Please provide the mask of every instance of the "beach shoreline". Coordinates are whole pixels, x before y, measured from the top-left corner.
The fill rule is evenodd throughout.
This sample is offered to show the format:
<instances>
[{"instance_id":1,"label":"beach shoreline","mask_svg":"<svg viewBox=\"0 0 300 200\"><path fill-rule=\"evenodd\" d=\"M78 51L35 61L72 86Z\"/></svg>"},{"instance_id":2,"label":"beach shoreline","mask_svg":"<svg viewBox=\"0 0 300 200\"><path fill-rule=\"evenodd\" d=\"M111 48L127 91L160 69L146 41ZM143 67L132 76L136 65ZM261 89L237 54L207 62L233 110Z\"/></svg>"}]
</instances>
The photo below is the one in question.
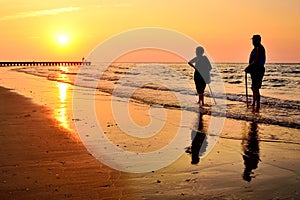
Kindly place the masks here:
<instances>
[{"instance_id":1,"label":"beach shoreline","mask_svg":"<svg viewBox=\"0 0 300 200\"><path fill-rule=\"evenodd\" d=\"M119 182L120 172L113 170L94 159L80 142L69 136L69 132L60 126L58 122L51 117L52 113L47 106L40 106L33 104L31 100L15 93L9 89L0 88L1 104L1 167L1 189L0 193L1 199L76 199L113 198L117 199L122 197L122 190L123 186L118 187L114 186Z\"/></svg>"},{"instance_id":2,"label":"beach shoreline","mask_svg":"<svg viewBox=\"0 0 300 200\"><path fill-rule=\"evenodd\" d=\"M1 110L1 183L1 199L120 199L274 199L299 199L299 169L300 163L299 144L282 141L273 141L272 138L266 139L254 138L254 142L258 143L260 160L256 169L253 169L250 182L243 180L243 172L245 168L243 156L246 152L243 145L252 139L250 133L253 127L257 127L257 133L261 138L273 132L274 138L278 134L288 134L293 131L295 136L299 130L271 125L259 124L238 120L226 119L221 137L213 150L196 165L191 165L191 156L183 151L182 155L176 162L162 169L147 173L132 174L118 171L106 166L93 157L86 149L77 135L72 131L73 121L71 99L72 95L67 94L65 100L57 96L59 87L56 86L57 82L42 82L43 78L24 75L33 79L25 83L29 85L31 81L33 85L40 83L42 87L27 87L13 91L17 88L10 85L10 89L0 88ZM140 120L141 125L149 120L147 113L138 111L147 105L135 102L130 104L133 108L135 120ZM118 126L105 126L113 139L120 131ZM96 98L102 102L110 102L110 95L100 92ZM52 104L42 99L50 94L54 95ZM203 120L204 126L208 126L210 116L204 115ZM63 120L55 115L64 113ZM15 93L24 93L27 97ZM175 113L180 110L172 109ZM69 87L66 91L73 91ZM65 126L64 121L70 126ZM103 120L109 120L106 116ZM40 106L36 104L43 102ZM106 125L107 121L102 122Z\"/></svg>"}]
</instances>

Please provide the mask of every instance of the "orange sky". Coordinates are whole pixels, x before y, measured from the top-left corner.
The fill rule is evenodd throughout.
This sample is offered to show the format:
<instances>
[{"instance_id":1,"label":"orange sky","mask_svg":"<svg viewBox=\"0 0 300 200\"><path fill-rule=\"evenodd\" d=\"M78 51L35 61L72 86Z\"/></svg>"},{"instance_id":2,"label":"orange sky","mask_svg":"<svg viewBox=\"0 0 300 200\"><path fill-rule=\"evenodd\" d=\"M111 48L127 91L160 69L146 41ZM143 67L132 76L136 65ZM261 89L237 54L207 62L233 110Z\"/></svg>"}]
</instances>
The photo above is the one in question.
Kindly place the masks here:
<instances>
[{"instance_id":1,"label":"orange sky","mask_svg":"<svg viewBox=\"0 0 300 200\"><path fill-rule=\"evenodd\" d=\"M186 59L183 58L173 53L158 49L154 49L146 48L145 49L137 50L135 50L121 56L114 61L115 62L142 62L154 60L157 62L186 62Z\"/></svg>"},{"instance_id":2,"label":"orange sky","mask_svg":"<svg viewBox=\"0 0 300 200\"><path fill-rule=\"evenodd\" d=\"M0 60L4 61L17 60L29 61L34 60L71 60L80 61L83 56L87 56L89 52L101 42L116 34L127 30L144 27L158 27L170 29L180 32L196 40L205 47L214 62L247 62L252 47L250 38L254 34L262 34L262 41L267 51L267 62L300 62L300 11L300 0L292 0L279 1L271 0L254 0L250 1L230 0L215 0L211 1L197 0L191 0L187 1L179 0L166 1L156 0L83 0L65 1L57 0L47 1L33 0L29 1L15 0L1 0L0 25L1 29L0 46L1 51Z\"/></svg>"}]
</instances>

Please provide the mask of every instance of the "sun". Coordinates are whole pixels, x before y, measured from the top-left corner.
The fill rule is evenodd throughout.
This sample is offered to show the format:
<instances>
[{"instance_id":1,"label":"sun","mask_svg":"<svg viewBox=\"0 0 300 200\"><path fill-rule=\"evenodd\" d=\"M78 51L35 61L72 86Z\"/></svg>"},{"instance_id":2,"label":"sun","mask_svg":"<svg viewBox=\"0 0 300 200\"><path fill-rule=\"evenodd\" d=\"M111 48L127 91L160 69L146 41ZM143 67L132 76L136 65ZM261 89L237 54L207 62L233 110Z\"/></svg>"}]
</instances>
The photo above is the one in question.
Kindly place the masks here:
<instances>
[{"instance_id":1,"label":"sun","mask_svg":"<svg viewBox=\"0 0 300 200\"><path fill-rule=\"evenodd\" d=\"M67 35L61 34L57 36L57 43L61 46L65 46L69 44L69 39Z\"/></svg>"}]
</instances>

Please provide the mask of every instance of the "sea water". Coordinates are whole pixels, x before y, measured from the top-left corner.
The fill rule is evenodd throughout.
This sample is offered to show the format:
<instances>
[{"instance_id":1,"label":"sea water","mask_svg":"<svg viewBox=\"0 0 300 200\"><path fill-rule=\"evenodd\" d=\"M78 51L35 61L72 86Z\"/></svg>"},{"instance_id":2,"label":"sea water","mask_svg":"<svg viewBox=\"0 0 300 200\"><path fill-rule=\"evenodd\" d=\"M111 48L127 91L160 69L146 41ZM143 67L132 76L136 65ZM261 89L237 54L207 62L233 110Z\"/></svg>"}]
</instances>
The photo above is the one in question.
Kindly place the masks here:
<instances>
[{"instance_id":1,"label":"sea water","mask_svg":"<svg viewBox=\"0 0 300 200\"><path fill-rule=\"evenodd\" d=\"M129 97L138 101L151 105L155 104L178 109L184 109L197 112L198 108L197 101L193 79L193 69L185 63L114 63L110 64L104 63L99 63L88 66L84 66L85 71L79 71L83 66L30 66L14 68L13 70L47 78L50 81L54 81L63 82L71 84L78 84L84 88L94 87L98 90L112 94L119 97ZM300 64L265 64L266 70L261 91L261 112L255 114L251 113L250 109L246 109L245 80L246 76L243 70L248 65L241 63L218 63L213 65L211 73L213 86L214 77L221 76L222 83L217 84L224 84L225 88L223 92L214 91L214 87L206 87L205 92L207 107L214 105L213 99L226 99L226 111L220 111L219 115L224 115L228 118L251 121L254 120L259 123L270 124L300 129L300 115L299 111L300 105ZM249 102L252 98L250 75L247 75ZM183 107L176 99L176 95L184 98L186 102ZM97 81L97 85L89 83ZM174 69L179 74L173 74ZM187 84L181 84L183 79ZM163 80L164 85L159 83ZM99 68L104 69L99 72Z\"/></svg>"},{"instance_id":2,"label":"sea water","mask_svg":"<svg viewBox=\"0 0 300 200\"><path fill-rule=\"evenodd\" d=\"M244 68L248 64L238 63L215 63L211 72L212 82L205 88L205 104L204 109L199 109L198 99L193 78L194 69L185 63L92 63L92 65L72 66L37 66L9 67L1 68L0 84L9 88L15 89L26 96L30 97L39 104L46 105L52 109L56 118L62 127L66 128L72 132L75 130L74 121L77 127L87 127L88 129L81 131L77 129L77 133L84 133L89 132L89 140L93 141L94 137L91 137L91 133L96 127L89 115L82 115L82 106L87 102L91 102L90 106L101 102L102 93L99 97L98 91L111 94L111 108L118 110L123 110L123 114L118 111L116 122L119 129L122 125L120 119L131 117L124 108L128 100L139 102L144 109L149 108L149 117L160 124L165 122L163 117L150 114L154 111L162 111L163 106L170 109L181 110L185 114L184 123L174 124L174 128L179 126L184 137L180 137L180 148L174 148L181 153L183 149L188 147L195 136L199 131L199 111L205 115L206 138L204 148L199 155L206 156L216 143L219 136L226 140L245 140L246 136L242 127L244 125L259 127L259 141L289 144L298 146L300 144L299 101L300 81L299 76L300 64L267 64L261 92L261 112L254 112L246 106L245 83L247 77L249 98L251 102L251 79L249 74L245 76ZM142 134L135 128L124 133ZM79 110L80 116L74 116L74 110ZM240 149L232 147L234 151L242 153ZM222 127L226 116L225 122L231 125ZM129 141L123 141L129 149ZM81 94L72 97L77 91ZM124 128L129 128L128 123ZM95 139L99 139L98 134ZM233 125L238 127L229 127Z\"/></svg>"}]
</instances>

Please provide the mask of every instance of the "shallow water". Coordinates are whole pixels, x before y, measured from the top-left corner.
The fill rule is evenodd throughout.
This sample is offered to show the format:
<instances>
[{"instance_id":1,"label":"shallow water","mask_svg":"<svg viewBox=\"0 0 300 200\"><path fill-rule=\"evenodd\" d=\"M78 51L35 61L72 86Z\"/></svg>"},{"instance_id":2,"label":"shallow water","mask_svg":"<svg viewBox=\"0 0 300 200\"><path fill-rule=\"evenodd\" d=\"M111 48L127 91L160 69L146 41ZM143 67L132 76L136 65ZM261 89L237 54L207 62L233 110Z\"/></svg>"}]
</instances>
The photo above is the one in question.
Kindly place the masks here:
<instances>
[{"instance_id":1,"label":"shallow water","mask_svg":"<svg viewBox=\"0 0 300 200\"><path fill-rule=\"evenodd\" d=\"M114 63L110 65L104 63L88 66L84 66L84 71L82 66L40 66L17 68L15 70L38 76L46 77L48 80L76 84L80 86L96 88L101 91L110 93L115 96L134 99L151 105L156 104L198 112L198 108L193 79L193 69L184 63ZM246 64L236 63L221 63L213 65L212 75L211 91L207 86L205 93L207 105L205 112L211 114L210 109L215 103L212 98L212 91L214 100L223 99L228 100L218 105L219 109L213 113L235 119L250 121L254 120L260 123L278 125L300 129L300 116L299 112L300 104L300 64L267 64L263 84L261 91L262 97L261 101L262 107L260 114L253 114L250 109L245 109L246 96L245 95L245 78L243 70ZM251 83L250 75L248 75L248 92L251 93L250 85ZM223 84L226 91L218 90L218 86ZM214 82L219 76L223 82ZM251 101L251 95L249 95L249 101Z\"/></svg>"}]
</instances>

